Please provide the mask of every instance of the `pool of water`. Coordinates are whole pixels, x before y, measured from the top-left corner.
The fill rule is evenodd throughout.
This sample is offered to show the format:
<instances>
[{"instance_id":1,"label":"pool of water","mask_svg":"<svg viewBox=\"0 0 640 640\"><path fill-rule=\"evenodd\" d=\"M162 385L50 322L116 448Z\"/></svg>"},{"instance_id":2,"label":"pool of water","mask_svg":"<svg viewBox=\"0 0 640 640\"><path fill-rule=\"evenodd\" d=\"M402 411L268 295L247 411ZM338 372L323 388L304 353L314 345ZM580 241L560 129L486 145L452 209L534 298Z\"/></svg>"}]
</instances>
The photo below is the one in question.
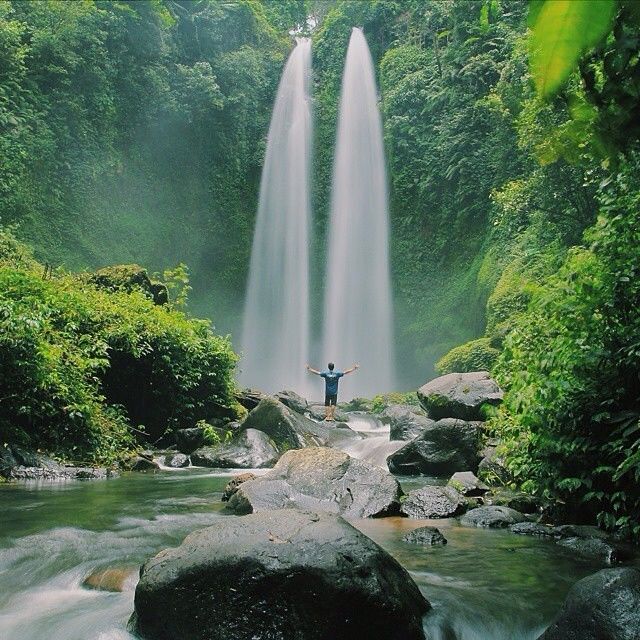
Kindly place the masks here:
<instances>
[{"instance_id":1,"label":"pool of water","mask_svg":"<svg viewBox=\"0 0 640 640\"><path fill-rule=\"evenodd\" d=\"M106 481L0 485L0 639L11 640L131 640L125 626L133 608L133 598L139 564L165 547L178 545L187 534L229 516L224 514L221 494L231 472L218 473L201 468L151 474L130 474ZM398 559L408 569L434 609L425 618L425 629L430 640L511 640L536 638L550 621L573 582L601 567L573 558L567 550L552 543L499 531L462 528L453 520L424 521L392 518L353 523ZM89 589L81 585L89 573L111 567L122 569L128 574L122 593ZM437 525L449 541L445 547L422 547L402 542L403 534L423 524ZM410 480L411 489L421 481Z\"/></svg>"}]
</instances>

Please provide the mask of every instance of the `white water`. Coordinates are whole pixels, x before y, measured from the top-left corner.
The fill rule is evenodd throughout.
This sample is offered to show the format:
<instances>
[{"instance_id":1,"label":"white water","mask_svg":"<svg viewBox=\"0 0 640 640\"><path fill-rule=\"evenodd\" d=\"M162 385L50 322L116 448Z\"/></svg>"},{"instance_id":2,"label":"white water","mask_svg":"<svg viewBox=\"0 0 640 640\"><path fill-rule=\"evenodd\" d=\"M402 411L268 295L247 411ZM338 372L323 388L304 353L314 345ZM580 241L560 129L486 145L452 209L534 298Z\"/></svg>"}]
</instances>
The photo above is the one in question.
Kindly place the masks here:
<instances>
[{"instance_id":1,"label":"white water","mask_svg":"<svg viewBox=\"0 0 640 640\"><path fill-rule=\"evenodd\" d=\"M362 440L350 440L340 447L344 452L357 459L364 460L382 468L388 469L386 458L407 443L404 441L389 441L389 426L383 424L372 416L363 415L357 417L352 413L349 422L349 427L363 436Z\"/></svg>"},{"instance_id":2,"label":"white water","mask_svg":"<svg viewBox=\"0 0 640 640\"><path fill-rule=\"evenodd\" d=\"M309 174L311 151L311 113L309 95L311 64L311 40L302 37L289 57L279 85L269 131L265 161L261 181L259 206L254 235L242 339L243 357L240 379L242 384L269 392L290 389L305 395L307 381L304 366L309 356L309 227L310 223Z\"/></svg>"},{"instance_id":3,"label":"white water","mask_svg":"<svg viewBox=\"0 0 640 640\"><path fill-rule=\"evenodd\" d=\"M373 65L365 37L360 29L354 28L349 43L342 84L336 151L334 161L324 320L325 324L324 345L325 361L334 361L342 369L359 362L362 368L341 382L342 397L371 396L394 389L394 352L392 344L392 304L388 241L389 236L388 199L381 119L377 103L377 94Z\"/></svg>"}]
</instances>

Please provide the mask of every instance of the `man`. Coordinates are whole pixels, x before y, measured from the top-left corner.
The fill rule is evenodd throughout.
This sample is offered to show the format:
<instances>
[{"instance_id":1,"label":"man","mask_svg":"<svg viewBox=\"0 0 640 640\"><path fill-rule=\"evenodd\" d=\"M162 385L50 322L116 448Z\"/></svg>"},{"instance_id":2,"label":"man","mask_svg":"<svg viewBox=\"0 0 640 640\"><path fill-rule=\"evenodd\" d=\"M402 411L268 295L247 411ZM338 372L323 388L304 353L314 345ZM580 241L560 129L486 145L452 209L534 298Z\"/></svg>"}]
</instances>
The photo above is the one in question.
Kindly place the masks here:
<instances>
[{"instance_id":1,"label":"man","mask_svg":"<svg viewBox=\"0 0 640 640\"><path fill-rule=\"evenodd\" d=\"M338 387L339 379L343 376L359 369L358 363L343 372L335 371L335 367L334 363L330 362L327 370L321 372L312 368L308 363L305 368L312 373L320 376L325 379L325 408L326 414L325 421L334 421L337 401Z\"/></svg>"}]
</instances>

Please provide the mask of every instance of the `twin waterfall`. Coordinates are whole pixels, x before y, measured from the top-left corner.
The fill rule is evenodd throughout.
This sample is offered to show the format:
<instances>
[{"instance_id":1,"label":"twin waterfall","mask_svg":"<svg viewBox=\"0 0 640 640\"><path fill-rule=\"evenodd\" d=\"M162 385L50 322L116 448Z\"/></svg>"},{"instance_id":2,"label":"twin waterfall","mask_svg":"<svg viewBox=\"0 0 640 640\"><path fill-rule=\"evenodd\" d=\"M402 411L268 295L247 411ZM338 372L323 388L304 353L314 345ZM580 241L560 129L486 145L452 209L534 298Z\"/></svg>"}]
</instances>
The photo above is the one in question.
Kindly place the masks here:
<instances>
[{"instance_id":1,"label":"twin waterfall","mask_svg":"<svg viewBox=\"0 0 640 640\"><path fill-rule=\"evenodd\" d=\"M284 69L272 117L260 190L260 199L253 244L243 330L241 383L269 392L291 389L307 397L320 397L322 390L318 380L312 380L303 367L310 359L323 368L332 360L340 370L359 362L361 369L341 382L341 397L369 396L393 390L392 298L389 265L388 199L381 122L372 60L362 30L354 28L350 39L343 77L333 176L330 219L324 283L324 331L321 354L310 352L309 265L311 122L310 104L311 40L299 39Z\"/></svg>"}]
</instances>

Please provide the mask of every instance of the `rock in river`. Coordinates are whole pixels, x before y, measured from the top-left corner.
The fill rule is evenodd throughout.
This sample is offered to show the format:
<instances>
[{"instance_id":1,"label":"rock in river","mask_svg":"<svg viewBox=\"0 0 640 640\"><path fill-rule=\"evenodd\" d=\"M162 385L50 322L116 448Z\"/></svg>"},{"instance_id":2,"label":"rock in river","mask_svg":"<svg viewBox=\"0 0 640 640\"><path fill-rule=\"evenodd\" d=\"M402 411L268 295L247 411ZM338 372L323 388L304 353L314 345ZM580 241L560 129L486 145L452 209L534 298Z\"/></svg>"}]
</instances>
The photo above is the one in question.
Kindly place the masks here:
<instances>
[{"instance_id":1,"label":"rock in river","mask_svg":"<svg viewBox=\"0 0 640 640\"><path fill-rule=\"evenodd\" d=\"M640 571L633 568L619 568L617 569L604 569L577 582L571 589L558 615L546 631L538 640L638 640L640 636Z\"/></svg>"},{"instance_id":2,"label":"rock in river","mask_svg":"<svg viewBox=\"0 0 640 640\"><path fill-rule=\"evenodd\" d=\"M401 512L409 517L418 519L439 518L448 518L459 514L465 510L465 503L463 498L453 487L430 486L426 486L419 489L411 491L401 502Z\"/></svg>"},{"instance_id":3,"label":"rock in river","mask_svg":"<svg viewBox=\"0 0 640 640\"><path fill-rule=\"evenodd\" d=\"M479 453L481 434L481 422L466 422L462 420L448 418L437 421L425 429L422 434L405 445L387 458L389 469L394 473L404 475L420 475L446 476L459 471L476 470L480 459Z\"/></svg>"},{"instance_id":4,"label":"rock in river","mask_svg":"<svg viewBox=\"0 0 640 640\"><path fill-rule=\"evenodd\" d=\"M451 486L464 496L473 497L483 496L490 488L477 478L474 473L467 471L465 472L457 472L452 475L448 482L448 486Z\"/></svg>"},{"instance_id":5,"label":"rock in river","mask_svg":"<svg viewBox=\"0 0 640 640\"><path fill-rule=\"evenodd\" d=\"M517 523L526 521L526 517L519 512L508 507L498 506L483 506L472 509L460 518L460 523L464 525L469 526L492 528L505 528Z\"/></svg>"},{"instance_id":6,"label":"rock in river","mask_svg":"<svg viewBox=\"0 0 640 640\"><path fill-rule=\"evenodd\" d=\"M417 393L420 401L430 417L437 419L449 417L472 421L483 420L485 416L482 409L483 405L497 405L502 401L503 393L487 371L467 373L451 373L432 380L420 388Z\"/></svg>"},{"instance_id":7,"label":"rock in river","mask_svg":"<svg viewBox=\"0 0 640 640\"><path fill-rule=\"evenodd\" d=\"M228 502L228 508L240 515L272 509L293 508L309 508L359 518L380 516L397 513L402 492L398 481L386 471L361 460L354 459L342 452L329 448L315 447L286 452L271 471L262 476L243 483Z\"/></svg>"},{"instance_id":8,"label":"rock in river","mask_svg":"<svg viewBox=\"0 0 640 640\"><path fill-rule=\"evenodd\" d=\"M434 424L434 420L427 417L423 409L412 405L390 405L379 415L380 421L384 424L388 424L390 428L390 440L394 440L409 441L422 434L426 429Z\"/></svg>"},{"instance_id":9,"label":"rock in river","mask_svg":"<svg viewBox=\"0 0 640 640\"><path fill-rule=\"evenodd\" d=\"M403 537L402 540L409 543L430 546L447 544L447 540L437 528L428 526L425 526L414 529Z\"/></svg>"},{"instance_id":10,"label":"rock in river","mask_svg":"<svg viewBox=\"0 0 640 640\"><path fill-rule=\"evenodd\" d=\"M286 509L253 514L242 518L223 518L217 525L191 533L179 547L162 551L143 566L135 597L135 610L129 625L140 637L150 640L370 640L424 640L421 617L431 608L405 569L377 545L341 518L330 514Z\"/></svg>"},{"instance_id":11,"label":"rock in river","mask_svg":"<svg viewBox=\"0 0 640 640\"><path fill-rule=\"evenodd\" d=\"M212 446L200 448L191 454L192 465L216 468L270 468L275 464L281 454L267 434L254 429L247 429L242 431L231 441Z\"/></svg>"}]
</instances>

